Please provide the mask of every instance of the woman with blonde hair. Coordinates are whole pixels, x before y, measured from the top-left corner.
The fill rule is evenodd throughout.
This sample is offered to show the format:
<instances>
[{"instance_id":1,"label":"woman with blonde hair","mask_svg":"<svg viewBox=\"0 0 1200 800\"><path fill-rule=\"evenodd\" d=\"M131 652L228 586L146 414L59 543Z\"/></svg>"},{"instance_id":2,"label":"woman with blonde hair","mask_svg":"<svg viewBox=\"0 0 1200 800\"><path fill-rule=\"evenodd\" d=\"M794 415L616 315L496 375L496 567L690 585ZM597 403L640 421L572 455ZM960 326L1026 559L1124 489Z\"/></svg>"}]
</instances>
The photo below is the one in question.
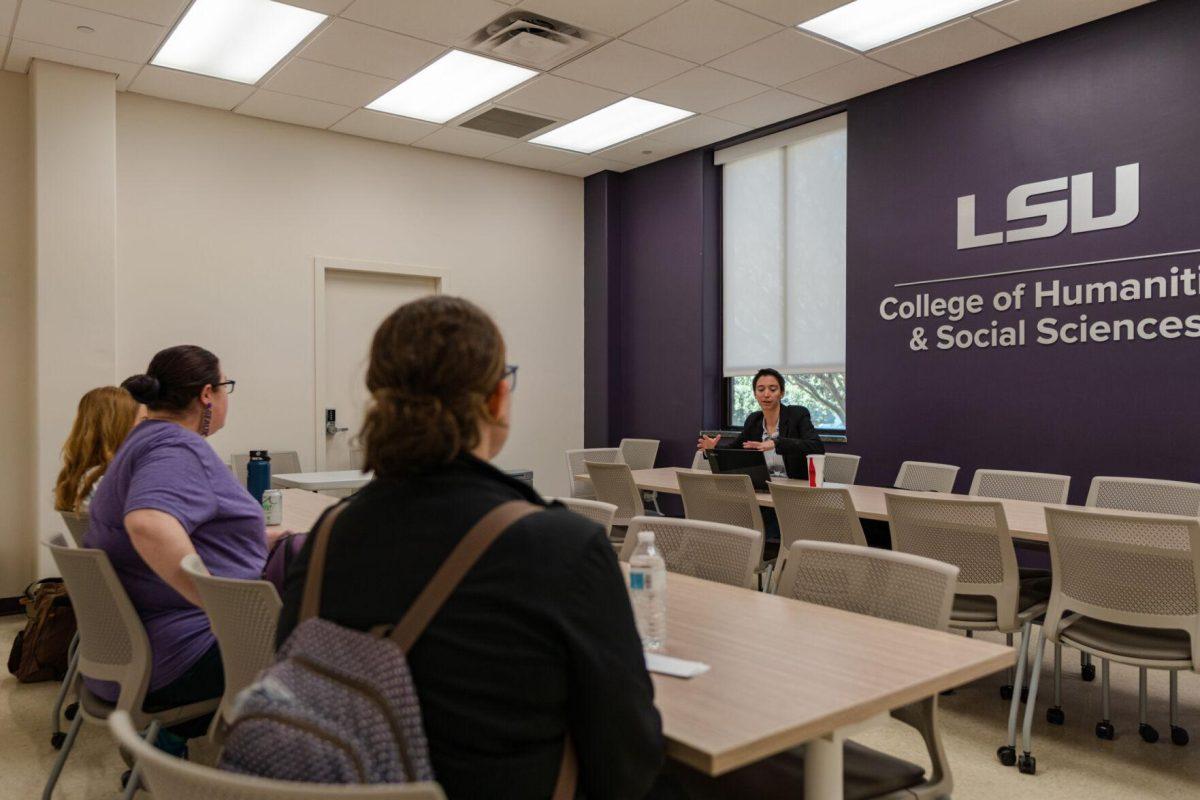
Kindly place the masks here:
<instances>
[{"instance_id":1,"label":"woman with blonde hair","mask_svg":"<svg viewBox=\"0 0 1200 800\"><path fill-rule=\"evenodd\" d=\"M145 410L124 387L105 386L90 390L80 399L75 420L63 449L63 466L58 476L54 491L55 509L59 511L77 512L86 510L97 483L105 473L116 452L129 433L145 414Z\"/></svg>"}]
</instances>

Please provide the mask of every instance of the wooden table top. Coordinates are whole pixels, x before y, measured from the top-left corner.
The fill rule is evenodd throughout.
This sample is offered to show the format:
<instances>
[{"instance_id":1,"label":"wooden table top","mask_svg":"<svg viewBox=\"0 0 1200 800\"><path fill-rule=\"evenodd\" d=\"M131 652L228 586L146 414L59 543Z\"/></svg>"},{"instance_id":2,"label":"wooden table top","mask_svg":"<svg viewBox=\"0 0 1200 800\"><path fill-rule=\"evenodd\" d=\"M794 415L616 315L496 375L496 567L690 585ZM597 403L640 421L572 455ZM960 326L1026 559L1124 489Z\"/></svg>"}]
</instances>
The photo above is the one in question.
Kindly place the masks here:
<instances>
[{"instance_id":1,"label":"wooden table top","mask_svg":"<svg viewBox=\"0 0 1200 800\"><path fill-rule=\"evenodd\" d=\"M887 621L673 573L668 576L667 655L708 663L712 669L698 677L683 679L656 674L652 675L669 755L709 774L719 775L851 725L1007 668L1016 661L1013 648L933 630Z\"/></svg>"},{"instance_id":2,"label":"wooden table top","mask_svg":"<svg viewBox=\"0 0 1200 800\"><path fill-rule=\"evenodd\" d=\"M1045 504L1036 502L1011 500L1001 500L1012 538L1026 541L1044 543L1048 542L1048 538L1044 512ZM929 492L913 492L893 488L827 483L827 487L848 488L859 518L888 521L884 493L907 494L929 496ZM679 495L678 472L697 472L682 468L656 468L647 470L636 470L632 472L635 483L641 489ZM757 493L759 504L765 507L773 507L774 503L769 493ZM957 494L937 494L939 498L962 499L989 499ZM802 481L789 481L784 478L783 483L792 482L804 485Z\"/></svg>"}]
</instances>

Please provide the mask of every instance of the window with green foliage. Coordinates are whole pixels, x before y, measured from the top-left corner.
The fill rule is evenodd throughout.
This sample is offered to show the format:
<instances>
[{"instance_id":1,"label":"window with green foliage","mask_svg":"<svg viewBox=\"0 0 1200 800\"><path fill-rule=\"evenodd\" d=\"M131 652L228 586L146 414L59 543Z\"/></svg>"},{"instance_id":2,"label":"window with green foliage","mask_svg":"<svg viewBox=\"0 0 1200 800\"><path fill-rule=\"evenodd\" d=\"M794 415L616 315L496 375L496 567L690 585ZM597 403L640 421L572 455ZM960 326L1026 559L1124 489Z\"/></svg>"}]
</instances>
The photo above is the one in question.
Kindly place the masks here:
<instances>
[{"instance_id":1,"label":"window with green foliage","mask_svg":"<svg viewBox=\"0 0 1200 800\"><path fill-rule=\"evenodd\" d=\"M844 432L846 428L846 376L844 372L830 373L809 373L785 375L784 405L802 405L809 410L814 425L818 430ZM731 385L730 422L733 427L741 427L749 414L759 409L751 384L752 376L737 376L729 379Z\"/></svg>"}]
</instances>

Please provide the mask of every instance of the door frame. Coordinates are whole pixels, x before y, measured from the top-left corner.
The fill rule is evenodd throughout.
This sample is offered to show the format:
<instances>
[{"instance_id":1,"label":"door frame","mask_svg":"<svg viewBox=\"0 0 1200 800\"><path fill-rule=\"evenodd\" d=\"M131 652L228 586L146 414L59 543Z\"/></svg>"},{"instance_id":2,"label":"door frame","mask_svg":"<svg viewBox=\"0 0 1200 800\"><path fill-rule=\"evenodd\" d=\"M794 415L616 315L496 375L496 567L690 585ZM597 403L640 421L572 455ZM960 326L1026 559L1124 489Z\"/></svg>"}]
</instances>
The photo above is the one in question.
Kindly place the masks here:
<instances>
[{"instance_id":1,"label":"door frame","mask_svg":"<svg viewBox=\"0 0 1200 800\"><path fill-rule=\"evenodd\" d=\"M314 377L313 406L314 464L317 472L325 469L325 449L324 410L326 406L327 361L325 351L326 325L326 309L325 284L330 272L380 274L398 277L425 278L433 279L435 284L434 294L445 294L449 292L451 270L439 268L342 258L316 256L314 260Z\"/></svg>"}]
</instances>

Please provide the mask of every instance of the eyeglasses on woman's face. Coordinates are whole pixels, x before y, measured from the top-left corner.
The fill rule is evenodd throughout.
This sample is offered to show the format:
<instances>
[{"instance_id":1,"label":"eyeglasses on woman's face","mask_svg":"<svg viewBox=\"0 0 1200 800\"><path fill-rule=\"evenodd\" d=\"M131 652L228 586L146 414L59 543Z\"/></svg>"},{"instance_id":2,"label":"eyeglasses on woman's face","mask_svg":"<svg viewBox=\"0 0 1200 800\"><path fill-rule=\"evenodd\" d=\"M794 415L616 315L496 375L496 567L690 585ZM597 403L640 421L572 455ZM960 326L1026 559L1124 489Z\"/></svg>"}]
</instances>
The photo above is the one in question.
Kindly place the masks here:
<instances>
[{"instance_id":1,"label":"eyeglasses on woman's face","mask_svg":"<svg viewBox=\"0 0 1200 800\"><path fill-rule=\"evenodd\" d=\"M502 376L502 380L508 380L510 391L515 391L517 383L517 377L518 365L510 364L506 366Z\"/></svg>"},{"instance_id":2,"label":"eyeglasses on woman's face","mask_svg":"<svg viewBox=\"0 0 1200 800\"><path fill-rule=\"evenodd\" d=\"M224 387L226 394L231 394L234 392L236 385L236 380L227 379L218 383L213 386L214 390Z\"/></svg>"}]
</instances>

